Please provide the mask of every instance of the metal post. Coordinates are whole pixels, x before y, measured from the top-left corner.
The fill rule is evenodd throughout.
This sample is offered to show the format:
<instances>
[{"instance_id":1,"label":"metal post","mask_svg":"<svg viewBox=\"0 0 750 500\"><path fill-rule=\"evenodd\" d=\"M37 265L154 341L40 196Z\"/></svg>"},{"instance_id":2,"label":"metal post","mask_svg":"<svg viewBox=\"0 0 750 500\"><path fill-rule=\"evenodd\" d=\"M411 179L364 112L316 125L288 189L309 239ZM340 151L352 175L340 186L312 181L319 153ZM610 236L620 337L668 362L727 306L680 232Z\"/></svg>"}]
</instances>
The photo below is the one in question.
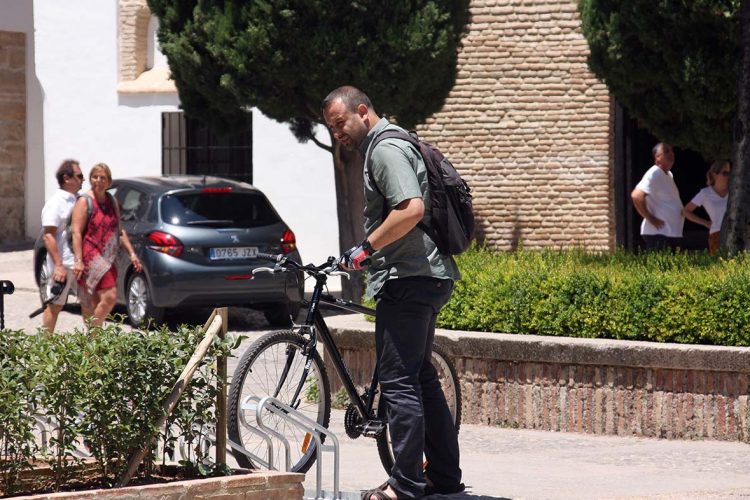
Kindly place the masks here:
<instances>
[{"instance_id":1,"label":"metal post","mask_svg":"<svg viewBox=\"0 0 750 500\"><path fill-rule=\"evenodd\" d=\"M217 412L216 435L216 463L221 464L226 464L227 426L227 360L225 356L221 356L217 359L218 383L218 392L216 406ZM221 340L225 340L228 327L228 308L224 307L217 310L217 314L221 317L222 324L221 329L218 335Z\"/></svg>"},{"instance_id":2,"label":"metal post","mask_svg":"<svg viewBox=\"0 0 750 500\"><path fill-rule=\"evenodd\" d=\"M14 293L14 286L12 282L7 280L0 280L0 330L5 329L4 314L4 295L10 295Z\"/></svg>"}]
</instances>

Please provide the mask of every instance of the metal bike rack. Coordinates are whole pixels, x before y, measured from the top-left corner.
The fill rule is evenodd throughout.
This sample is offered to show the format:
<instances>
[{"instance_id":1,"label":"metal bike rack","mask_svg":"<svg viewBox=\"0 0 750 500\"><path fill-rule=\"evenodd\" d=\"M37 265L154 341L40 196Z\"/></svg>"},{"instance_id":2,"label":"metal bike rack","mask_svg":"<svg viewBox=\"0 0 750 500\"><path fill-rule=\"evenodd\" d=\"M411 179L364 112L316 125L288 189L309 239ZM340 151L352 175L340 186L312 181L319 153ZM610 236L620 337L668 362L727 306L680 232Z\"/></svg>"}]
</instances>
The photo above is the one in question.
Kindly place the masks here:
<instances>
[{"instance_id":1,"label":"metal bike rack","mask_svg":"<svg viewBox=\"0 0 750 500\"><path fill-rule=\"evenodd\" d=\"M5 329L4 306L4 295L10 295L14 293L15 289L14 285L11 281L5 280L0 280L0 330Z\"/></svg>"},{"instance_id":2,"label":"metal bike rack","mask_svg":"<svg viewBox=\"0 0 750 500\"><path fill-rule=\"evenodd\" d=\"M271 470L273 462L273 448L270 436L280 440L285 449L285 459L286 471L291 470L290 447L289 442L283 435L268 427L263 422L263 411L268 412L309 433L316 442L316 488L315 497L305 497L317 500L330 499L345 500L349 498L359 498L359 495L351 496L347 494L343 496L339 489L339 441L333 432L307 417L300 412L270 396L262 398L255 396L249 396L243 401L241 406L242 410L255 412L257 429L248 423L247 429L256 434L264 436L268 447L268 462L260 460L259 462ZM334 465L334 488L331 496L321 489L322 473L322 454L325 450L333 453ZM235 443L229 443L232 447L258 461L250 452ZM321 436L326 436L331 444L324 445Z\"/></svg>"}]
</instances>

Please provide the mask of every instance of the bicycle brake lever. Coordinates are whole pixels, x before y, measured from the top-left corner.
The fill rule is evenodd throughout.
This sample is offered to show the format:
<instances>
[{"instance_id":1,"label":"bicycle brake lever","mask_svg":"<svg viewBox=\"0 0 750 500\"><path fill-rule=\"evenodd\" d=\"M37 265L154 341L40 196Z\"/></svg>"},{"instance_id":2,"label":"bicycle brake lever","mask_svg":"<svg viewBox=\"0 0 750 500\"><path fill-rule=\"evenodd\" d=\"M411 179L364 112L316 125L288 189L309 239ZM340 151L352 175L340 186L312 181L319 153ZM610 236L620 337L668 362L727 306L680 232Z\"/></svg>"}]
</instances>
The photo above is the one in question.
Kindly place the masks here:
<instances>
[{"instance_id":1,"label":"bicycle brake lever","mask_svg":"<svg viewBox=\"0 0 750 500\"><path fill-rule=\"evenodd\" d=\"M329 276L341 276L347 278L345 279L350 279L350 275L348 272L340 271L333 271L329 273L328 272Z\"/></svg>"},{"instance_id":2,"label":"bicycle brake lever","mask_svg":"<svg viewBox=\"0 0 750 500\"><path fill-rule=\"evenodd\" d=\"M252 274L254 275L258 273L266 272L270 273L274 273L277 271L273 268L265 267L259 267L252 270Z\"/></svg>"}]
</instances>

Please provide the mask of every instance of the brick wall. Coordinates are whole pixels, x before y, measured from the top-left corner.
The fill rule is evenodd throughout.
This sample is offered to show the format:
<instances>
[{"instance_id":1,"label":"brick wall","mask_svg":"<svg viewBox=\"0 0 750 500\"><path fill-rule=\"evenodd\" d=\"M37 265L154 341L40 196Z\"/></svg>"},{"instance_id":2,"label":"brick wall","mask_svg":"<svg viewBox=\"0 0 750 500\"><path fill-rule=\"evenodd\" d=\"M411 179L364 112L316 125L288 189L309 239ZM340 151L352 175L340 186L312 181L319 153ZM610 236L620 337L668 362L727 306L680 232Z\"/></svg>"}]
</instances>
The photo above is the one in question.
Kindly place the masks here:
<instances>
[{"instance_id":1,"label":"brick wall","mask_svg":"<svg viewBox=\"0 0 750 500\"><path fill-rule=\"evenodd\" d=\"M748 396L750 392L750 349L591 339L581 339L449 331L439 330L436 338L454 362L462 391L462 422L529 429L609 435L636 436L675 439L705 439L750 441ZM326 319L355 383L364 386L372 375L374 355L374 324L334 317ZM333 367L327 362L334 392L341 386Z\"/></svg>"},{"instance_id":2,"label":"brick wall","mask_svg":"<svg viewBox=\"0 0 750 500\"><path fill-rule=\"evenodd\" d=\"M0 229L0 244L22 241L25 237L24 216L24 177L26 165L26 95L25 72L25 34L20 33L0 31Z\"/></svg>"},{"instance_id":3,"label":"brick wall","mask_svg":"<svg viewBox=\"0 0 750 500\"><path fill-rule=\"evenodd\" d=\"M444 106L421 130L426 139L436 143L448 156L467 179L473 189L480 229L491 245L501 249L514 249L521 242L525 248L581 246L591 249L614 249L614 225L611 181L610 98L606 87L595 79L586 66L588 47L582 35L575 0L475 0L471 2L472 23L460 54L457 81Z\"/></svg>"}]
</instances>

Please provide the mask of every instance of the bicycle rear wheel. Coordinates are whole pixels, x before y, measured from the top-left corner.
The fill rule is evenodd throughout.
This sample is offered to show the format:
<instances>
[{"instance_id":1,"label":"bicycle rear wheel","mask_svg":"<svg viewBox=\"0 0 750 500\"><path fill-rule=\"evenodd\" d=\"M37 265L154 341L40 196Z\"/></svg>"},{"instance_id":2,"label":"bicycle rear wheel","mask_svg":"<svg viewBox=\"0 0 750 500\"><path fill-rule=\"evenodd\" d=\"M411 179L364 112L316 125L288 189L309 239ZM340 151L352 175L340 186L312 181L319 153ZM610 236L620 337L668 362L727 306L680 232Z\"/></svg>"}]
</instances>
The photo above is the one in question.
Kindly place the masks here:
<instances>
[{"instance_id":1,"label":"bicycle rear wheel","mask_svg":"<svg viewBox=\"0 0 750 500\"><path fill-rule=\"evenodd\" d=\"M253 343L243 355L233 375L228 398L228 437L262 460L268 462L268 451L266 443L261 437L251 431L250 427L256 427L254 408L243 409L243 404L249 396L273 396L283 403L296 408L301 413L324 427L328 427L331 407L330 387L325 367L319 354L314 351L310 368L303 382L302 378L308 357L303 353L308 341L304 336L291 331L279 331L266 334ZM291 472L306 472L316 459L315 442L307 432L289 424L279 416L268 413L262 422L287 438L290 446ZM279 439L272 437L274 457L272 467L278 470L285 470L285 448ZM239 452L234 452L239 466L247 468L258 468L251 458ZM296 402L292 400L302 380L302 387Z\"/></svg>"},{"instance_id":2,"label":"bicycle rear wheel","mask_svg":"<svg viewBox=\"0 0 750 500\"><path fill-rule=\"evenodd\" d=\"M434 343L432 353L432 363L436 370L450 411L454 421L457 433L460 427L461 417L461 392L459 382L454 365L439 345ZM385 432L377 439L377 446L380 459L385 470L389 475L394 464L394 458L391 444L389 428L387 427ZM387 412L386 405L381 405L378 400L377 416L381 419L387 422Z\"/></svg>"}]
</instances>

